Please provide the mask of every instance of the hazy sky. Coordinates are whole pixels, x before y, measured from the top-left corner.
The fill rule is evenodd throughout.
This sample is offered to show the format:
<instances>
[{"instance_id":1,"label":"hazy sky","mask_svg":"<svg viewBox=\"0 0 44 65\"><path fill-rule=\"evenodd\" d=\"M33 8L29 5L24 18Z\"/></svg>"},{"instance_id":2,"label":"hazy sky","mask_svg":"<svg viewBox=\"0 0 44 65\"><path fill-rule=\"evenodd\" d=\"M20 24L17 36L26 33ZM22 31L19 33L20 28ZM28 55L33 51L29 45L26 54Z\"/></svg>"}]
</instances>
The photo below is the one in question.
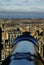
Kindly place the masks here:
<instances>
[{"instance_id":1,"label":"hazy sky","mask_svg":"<svg viewBox=\"0 0 44 65\"><path fill-rule=\"evenodd\" d=\"M30 11L40 12L44 12L44 0L0 0L0 11L27 11L32 12Z\"/></svg>"}]
</instances>

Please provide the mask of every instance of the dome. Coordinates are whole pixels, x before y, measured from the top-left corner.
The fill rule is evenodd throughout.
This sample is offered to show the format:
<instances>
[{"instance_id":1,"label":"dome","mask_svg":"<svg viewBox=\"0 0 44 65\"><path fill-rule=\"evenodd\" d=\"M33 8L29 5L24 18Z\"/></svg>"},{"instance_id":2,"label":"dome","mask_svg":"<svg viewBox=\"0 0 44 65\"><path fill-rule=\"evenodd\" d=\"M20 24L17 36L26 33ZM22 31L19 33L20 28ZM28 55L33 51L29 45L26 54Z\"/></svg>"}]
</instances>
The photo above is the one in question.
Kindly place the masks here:
<instances>
[{"instance_id":1,"label":"dome","mask_svg":"<svg viewBox=\"0 0 44 65\"><path fill-rule=\"evenodd\" d=\"M12 55L18 52L20 53L23 52L21 53L26 53L30 52L31 54L35 54L36 53L33 43L29 41L19 41L14 48L14 51L13 49ZM11 56L11 61L10 65L30 65L28 64L33 65L34 65L34 62L27 61L26 59L18 60L13 60L14 56L12 58Z\"/></svg>"}]
</instances>

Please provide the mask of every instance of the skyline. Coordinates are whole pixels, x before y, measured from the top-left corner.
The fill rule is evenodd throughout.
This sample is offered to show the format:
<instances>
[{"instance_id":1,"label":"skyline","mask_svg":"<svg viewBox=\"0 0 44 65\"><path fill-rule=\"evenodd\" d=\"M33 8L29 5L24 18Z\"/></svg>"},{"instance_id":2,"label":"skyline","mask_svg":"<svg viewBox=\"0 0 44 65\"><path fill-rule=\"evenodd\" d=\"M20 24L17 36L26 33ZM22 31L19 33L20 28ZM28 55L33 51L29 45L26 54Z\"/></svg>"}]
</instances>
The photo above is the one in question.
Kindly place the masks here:
<instances>
[{"instance_id":1,"label":"skyline","mask_svg":"<svg viewBox=\"0 0 44 65\"><path fill-rule=\"evenodd\" d=\"M13 11L11 12L15 11L19 12L18 11L22 12L20 11L25 12L44 12L44 0L0 0L0 11Z\"/></svg>"}]
</instances>

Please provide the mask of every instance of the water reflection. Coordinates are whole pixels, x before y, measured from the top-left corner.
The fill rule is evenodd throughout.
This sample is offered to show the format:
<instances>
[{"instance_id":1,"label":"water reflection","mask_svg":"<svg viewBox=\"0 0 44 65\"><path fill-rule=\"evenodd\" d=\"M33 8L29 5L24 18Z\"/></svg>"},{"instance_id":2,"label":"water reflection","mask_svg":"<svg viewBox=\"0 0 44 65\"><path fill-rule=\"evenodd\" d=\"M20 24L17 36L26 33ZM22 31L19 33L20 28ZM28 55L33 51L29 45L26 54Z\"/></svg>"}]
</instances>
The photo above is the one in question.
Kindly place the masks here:
<instances>
[{"instance_id":1,"label":"water reflection","mask_svg":"<svg viewBox=\"0 0 44 65\"><path fill-rule=\"evenodd\" d=\"M15 54L17 52L32 52L30 53L35 54L36 53L33 43L28 41L19 41L21 42L17 42L19 43L15 46L12 54ZM25 59L19 60L12 60L12 56L11 59L11 63L8 65L35 65L34 62L35 61L29 61Z\"/></svg>"}]
</instances>

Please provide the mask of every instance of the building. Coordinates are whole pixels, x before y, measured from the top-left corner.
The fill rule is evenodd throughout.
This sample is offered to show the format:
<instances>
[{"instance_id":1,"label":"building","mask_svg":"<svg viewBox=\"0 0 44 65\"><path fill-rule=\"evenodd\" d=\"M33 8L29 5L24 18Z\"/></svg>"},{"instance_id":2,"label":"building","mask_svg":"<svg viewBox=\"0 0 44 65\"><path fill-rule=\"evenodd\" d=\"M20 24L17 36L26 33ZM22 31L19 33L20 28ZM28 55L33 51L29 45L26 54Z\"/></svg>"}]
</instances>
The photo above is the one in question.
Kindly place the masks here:
<instances>
[{"instance_id":1,"label":"building","mask_svg":"<svg viewBox=\"0 0 44 65\"><path fill-rule=\"evenodd\" d=\"M44 48L43 39L43 20L36 20L32 19L34 20L30 19L18 19L20 20L16 19L7 19L5 23L5 20L0 21L0 25L2 29L2 42L3 46L2 55L1 53L2 57L1 61L2 60L3 61L11 52L13 48L13 46L12 42L17 36L22 35L22 33L26 31L30 32L32 36L35 36L33 37L37 39L39 44L38 43L39 47L38 45L38 51L42 57L42 59L44 55L43 52L44 54L43 46Z\"/></svg>"}]
</instances>

